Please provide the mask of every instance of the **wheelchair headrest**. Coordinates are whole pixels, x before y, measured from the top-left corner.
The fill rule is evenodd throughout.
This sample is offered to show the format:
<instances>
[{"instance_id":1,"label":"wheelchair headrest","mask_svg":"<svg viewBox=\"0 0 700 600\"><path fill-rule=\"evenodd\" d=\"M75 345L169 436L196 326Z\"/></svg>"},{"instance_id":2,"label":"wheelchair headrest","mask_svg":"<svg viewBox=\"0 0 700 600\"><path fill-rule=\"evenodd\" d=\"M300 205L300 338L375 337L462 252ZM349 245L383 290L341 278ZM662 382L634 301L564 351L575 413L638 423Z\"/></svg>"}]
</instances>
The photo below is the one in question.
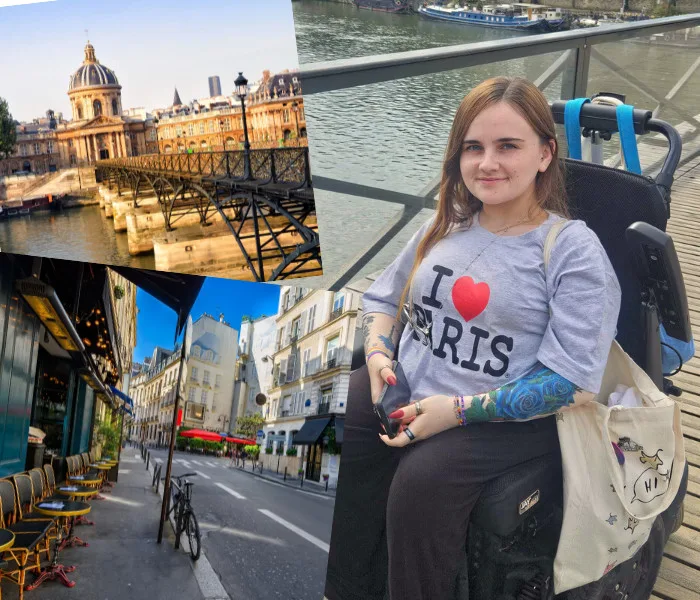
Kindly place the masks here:
<instances>
[{"instance_id":1,"label":"wheelchair headrest","mask_svg":"<svg viewBox=\"0 0 700 600\"><path fill-rule=\"evenodd\" d=\"M634 260L626 243L625 232L630 225L638 221L646 222L662 231L666 231L667 217L667 206L660 189L651 178L599 165L564 158L563 163L570 209L573 218L583 220L597 235L606 251L620 283L622 296L618 327L617 340L626 352L639 364L645 364L644 330L642 326L641 283L638 277Z\"/></svg>"}]
</instances>

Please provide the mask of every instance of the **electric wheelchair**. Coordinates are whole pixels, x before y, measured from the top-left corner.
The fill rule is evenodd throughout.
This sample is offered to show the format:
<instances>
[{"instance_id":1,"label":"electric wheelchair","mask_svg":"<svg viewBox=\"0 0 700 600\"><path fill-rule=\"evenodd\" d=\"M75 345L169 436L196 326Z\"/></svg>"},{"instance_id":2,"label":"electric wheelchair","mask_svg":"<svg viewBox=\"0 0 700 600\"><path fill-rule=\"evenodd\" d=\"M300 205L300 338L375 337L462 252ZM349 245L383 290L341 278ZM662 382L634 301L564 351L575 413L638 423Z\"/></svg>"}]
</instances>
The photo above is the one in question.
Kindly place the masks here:
<instances>
[{"instance_id":1,"label":"electric wheelchair","mask_svg":"<svg viewBox=\"0 0 700 600\"><path fill-rule=\"evenodd\" d=\"M620 283L622 295L616 338L622 347L665 393L678 396L680 392L662 372L660 322L671 337L688 342L692 335L684 285L673 243L665 231L670 212L670 191L674 172L680 160L681 138L669 124L653 118L651 111L634 109L633 117L635 134L659 133L668 141L669 149L659 174L653 178L578 160L563 159L570 210L573 218L584 220L598 236L610 259ZM498 477L485 488L471 515L465 547L463 568L458 576L455 600L547 600L555 598L553 587L553 566L562 522L563 494L560 456L550 456L530 462ZM681 526L688 471L686 464L680 490L671 506L656 519L648 541L631 559L617 566L598 581L556 596L557 600L648 600L658 573L665 542ZM615 107L585 103L579 117L584 137L591 136L598 142L618 131ZM366 395L369 387L362 346L358 343L354 355L349 402L353 401L353 388ZM564 101L551 104L556 123L564 123Z\"/></svg>"}]
</instances>

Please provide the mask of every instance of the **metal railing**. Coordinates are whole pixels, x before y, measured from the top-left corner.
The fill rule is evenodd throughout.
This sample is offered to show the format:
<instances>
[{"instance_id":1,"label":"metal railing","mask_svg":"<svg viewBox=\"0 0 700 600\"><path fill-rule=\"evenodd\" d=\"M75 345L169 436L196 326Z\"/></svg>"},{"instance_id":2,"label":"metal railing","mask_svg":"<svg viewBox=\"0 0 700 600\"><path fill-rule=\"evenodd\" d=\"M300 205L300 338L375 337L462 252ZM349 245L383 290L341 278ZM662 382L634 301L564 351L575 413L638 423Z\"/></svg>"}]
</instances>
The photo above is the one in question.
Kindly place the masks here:
<instances>
[{"instance_id":1,"label":"metal railing","mask_svg":"<svg viewBox=\"0 0 700 600\"><path fill-rule=\"evenodd\" d=\"M561 76L561 100L586 96L592 59L597 61L627 85L656 103L654 117L663 108L675 112L695 129L685 138L700 134L700 119L673 101L700 65L700 57L691 65L663 98L647 84L632 75L595 48L603 44L643 36L647 36L700 26L700 13L694 14L561 32L372 56L368 56L302 65L300 71L306 97L313 95L411 77L427 75L557 52L562 53L533 82L541 89L545 89ZM435 208L439 177L435 178L414 195L359 183L323 176L316 172L314 176L314 189L398 204L402 207L374 237L368 245L324 283L325 288L336 291L353 281L367 264L424 208ZM661 165L655 164L647 167L646 172Z\"/></svg>"},{"instance_id":2,"label":"metal railing","mask_svg":"<svg viewBox=\"0 0 700 600\"><path fill-rule=\"evenodd\" d=\"M245 172L245 150L228 150L212 152L153 154L133 157L103 160L96 163L97 168L113 167L149 173L173 173L198 177L225 178L235 180L243 180ZM311 186L308 152L308 146L296 148L282 148L250 150L251 177L260 185L288 183Z\"/></svg>"}]
</instances>

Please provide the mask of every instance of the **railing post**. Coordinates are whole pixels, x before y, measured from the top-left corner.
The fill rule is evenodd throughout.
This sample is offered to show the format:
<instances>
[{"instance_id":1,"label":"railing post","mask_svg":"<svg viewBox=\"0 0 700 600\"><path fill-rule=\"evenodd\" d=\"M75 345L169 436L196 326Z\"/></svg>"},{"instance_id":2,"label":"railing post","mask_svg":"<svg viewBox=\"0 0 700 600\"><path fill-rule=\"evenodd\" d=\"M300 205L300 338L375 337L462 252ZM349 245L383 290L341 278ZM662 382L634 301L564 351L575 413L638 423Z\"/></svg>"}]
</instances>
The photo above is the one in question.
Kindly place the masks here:
<instances>
[{"instance_id":1,"label":"railing post","mask_svg":"<svg viewBox=\"0 0 700 600\"><path fill-rule=\"evenodd\" d=\"M309 160L309 151L308 147L305 147L304 150L305 172L305 182L310 188L311 184L311 176Z\"/></svg>"},{"instance_id":2,"label":"railing post","mask_svg":"<svg viewBox=\"0 0 700 600\"><path fill-rule=\"evenodd\" d=\"M562 78L561 99L567 99L585 97L587 93L588 78L591 54L591 46L589 38L582 38L573 55L573 65L569 68L565 69Z\"/></svg>"},{"instance_id":3,"label":"railing post","mask_svg":"<svg viewBox=\"0 0 700 600\"><path fill-rule=\"evenodd\" d=\"M226 170L227 178L231 178L230 166L229 159L229 153L225 151L226 166Z\"/></svg>"},{"instance_id":4,"label":"railing post","mask_svg":"<svg viewBox=\"0 0 700 600\"><path fill-rule=\"evenodd\" d=\"M271 156L270 160L271 164L271 175L272 181L273 183L277 183L276 165L275 162L275 150L271 148L270 152Z\"/></svg>"}]
</instances>

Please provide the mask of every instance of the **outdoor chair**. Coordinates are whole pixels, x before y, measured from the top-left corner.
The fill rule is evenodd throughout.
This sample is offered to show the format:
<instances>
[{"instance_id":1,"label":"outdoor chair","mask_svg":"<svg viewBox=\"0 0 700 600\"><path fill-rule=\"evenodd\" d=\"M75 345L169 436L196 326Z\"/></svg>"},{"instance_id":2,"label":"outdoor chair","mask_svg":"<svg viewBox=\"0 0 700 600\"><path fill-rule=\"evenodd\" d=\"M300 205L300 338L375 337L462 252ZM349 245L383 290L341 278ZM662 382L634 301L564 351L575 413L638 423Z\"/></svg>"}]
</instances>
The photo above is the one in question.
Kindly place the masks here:
<instances>
[{"instance_id":1,"label":"outdoor chair","mask_svg":"<svg viewBox=\"0 0 700 600\"><path fill-rule=\"evenodd\" d=\"M36 522L37 526L44 528L46 532L49 542L57 537L58 531L58 520L55 518L32 511L34 504L41 500L35 496L31 476L24 474L13 475L12 479L16 492L16 516L19 523L32 523Z\"/></svg>"},{"instance_id":2,"label":"outdoor chair","mask_svg":"<svg viewBox=\"0 0 700 600\"><path fill-rule=\"evenodd\" d=\"M0 567L2 579L6 579L19 586L19 600L23 600L26 574L29 570L39 572L41 568L40 552L45 552L48 558L50 558L49 540L46 534L46 529L42 529L40 522L17 522L16 515L15 488L9 480L0 480L0 526L13 532L15 536L14 546L2 553L2 559L7 562L7 567Z\"/></svg>"},{"instance_id":3,"label":"outdoor chair","mask_svg":"<svg viewBox=\"0 0 700 600\"><path fill-rule=\"evenodd\" d=\"M46 481L46 495L53 495L55 491L56 483L55 474L52 465L47 463L48 464L43 465L43 469Z\"/></svg>"}]
</instances>

